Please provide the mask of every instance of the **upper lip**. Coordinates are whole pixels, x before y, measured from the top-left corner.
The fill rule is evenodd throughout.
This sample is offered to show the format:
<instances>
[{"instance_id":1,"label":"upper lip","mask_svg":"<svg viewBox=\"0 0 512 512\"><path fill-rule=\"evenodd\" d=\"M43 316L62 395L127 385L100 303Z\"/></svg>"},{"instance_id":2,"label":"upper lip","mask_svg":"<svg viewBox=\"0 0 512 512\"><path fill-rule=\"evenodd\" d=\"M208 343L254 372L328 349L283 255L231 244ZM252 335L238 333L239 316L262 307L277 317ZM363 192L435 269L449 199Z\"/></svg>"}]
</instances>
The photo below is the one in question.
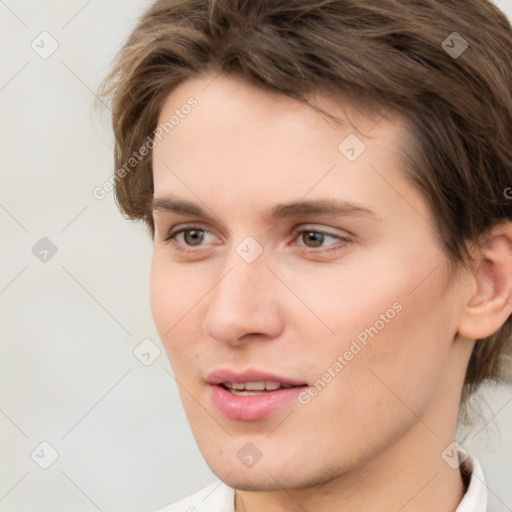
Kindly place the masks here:
<instances>
[{"instance_id":1,"label":"upper lip","mask_svg":"<svg viewBox=\"0 0 512 512\"><path fill-rule=\"evenodd\" d=\"M209 373L206 378L206 382L212 385L216 385L224 383L243 383L250 382L271 381L292 386L298 386L307 385L305 382L266 372L253 369L249 369L242 371L236 371L228 369L218 369Z\"/></svg>"}]
</instances>

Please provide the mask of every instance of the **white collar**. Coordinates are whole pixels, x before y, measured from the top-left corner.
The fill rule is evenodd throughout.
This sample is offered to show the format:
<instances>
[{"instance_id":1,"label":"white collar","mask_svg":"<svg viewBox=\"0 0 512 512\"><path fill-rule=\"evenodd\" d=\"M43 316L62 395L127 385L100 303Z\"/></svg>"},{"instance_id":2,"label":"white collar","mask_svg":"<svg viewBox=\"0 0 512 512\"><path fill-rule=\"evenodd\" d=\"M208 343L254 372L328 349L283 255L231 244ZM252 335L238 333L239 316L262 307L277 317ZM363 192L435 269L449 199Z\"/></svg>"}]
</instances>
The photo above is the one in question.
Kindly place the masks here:
<instances>
[{"instance_id":1,"label":"white collar","mask_svg":"<svg viewBox=\"0 0 512 512\"><path fill-rule=\"evenodd\" d=\"M462 500L456 510L456 512L487 512L487 488L482 469L477 459L459 448L459 460L465 459L462 463L464 467L471 475L469 486Z\"/></svg>"}]
</instances>

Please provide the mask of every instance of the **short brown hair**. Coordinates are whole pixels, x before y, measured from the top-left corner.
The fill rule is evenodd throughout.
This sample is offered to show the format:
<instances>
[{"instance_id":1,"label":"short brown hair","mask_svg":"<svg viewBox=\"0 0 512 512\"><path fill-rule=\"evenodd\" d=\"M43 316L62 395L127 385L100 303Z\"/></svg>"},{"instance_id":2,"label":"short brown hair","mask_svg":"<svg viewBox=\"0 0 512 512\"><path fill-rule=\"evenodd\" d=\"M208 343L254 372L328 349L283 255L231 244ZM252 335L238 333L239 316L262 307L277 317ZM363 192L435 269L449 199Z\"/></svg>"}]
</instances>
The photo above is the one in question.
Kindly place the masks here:
<instances>
[{"instance_id":1,"label":"short brown hair","mask_svg":"<svg viewBox=\"0 0 512 512\"><path fill-rule=\"evenodd\" d=\"M503 12L485 0L159 0L144 14L119 55L100 92L105 96L112 95L113 124L115 135L115 198L123 214L133 220L143 220L154 238L154 224L150 206L153 193L152 155L136 160L128 170L126 164L154 133L163 103L171 91L183 81L207 73L233 75L268 91L280 93L304 102L309 94L322 89L337 92L363 105L371 104L403 114L414 142L406 153L411 163L410 179L425 195L434 218L441 244L452 264L468 262L468 246L493 225L512 218L511 198L506 193L512 185L512 28ZM499 381L512 351L512 316L501 329L487 339L477 341L469 363L462 396L463 402L485 379Z\"/></svg>"}]
</instances>

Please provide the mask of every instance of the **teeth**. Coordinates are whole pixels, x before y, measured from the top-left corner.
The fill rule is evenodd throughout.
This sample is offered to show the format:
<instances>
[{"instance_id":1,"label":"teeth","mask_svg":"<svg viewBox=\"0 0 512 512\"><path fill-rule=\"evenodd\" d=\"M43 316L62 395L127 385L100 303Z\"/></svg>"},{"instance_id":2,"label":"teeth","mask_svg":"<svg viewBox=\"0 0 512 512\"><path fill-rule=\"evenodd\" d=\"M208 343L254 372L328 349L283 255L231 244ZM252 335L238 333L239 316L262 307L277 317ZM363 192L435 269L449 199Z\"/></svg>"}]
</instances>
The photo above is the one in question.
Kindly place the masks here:
<instances>
[{"instance_id":1,"label":"teeth","mask_svg":"<svg viewBox=\"0 0 512 512\"><path fill-rule=\"evenodd\" d=\"M245 390L252 391L260 391L265 390L265 384L264 380L259 382L250 382L244 383L244 386Z\"/></svg>"},{"instance_id":2,"label":"teeth","mask_svg":"<svg viewBox=\"0 0 512 512\"><path fill-rule=\"evenodd\" d=\"M282 387L287 388L292 386L282 384L278 382L274 381L259 381L257 382L234 383L228 382L224 383L224 385L231 390L236 391L249 391L253 392L260 391L271 391L276 390ZM249 393L252 394L259 394L257 393Z\"/></svg>"},{"instance_id":3,"label":"teeth","mask_svg":"<svg viewBox=\"0 0 512 512\"><path fill-rule=\"evenodd\" d=\"M250 391L246 391L230 390L230 393L241 396L249 396L263 394L260 392Z\"/></svg>"}]
</instances>

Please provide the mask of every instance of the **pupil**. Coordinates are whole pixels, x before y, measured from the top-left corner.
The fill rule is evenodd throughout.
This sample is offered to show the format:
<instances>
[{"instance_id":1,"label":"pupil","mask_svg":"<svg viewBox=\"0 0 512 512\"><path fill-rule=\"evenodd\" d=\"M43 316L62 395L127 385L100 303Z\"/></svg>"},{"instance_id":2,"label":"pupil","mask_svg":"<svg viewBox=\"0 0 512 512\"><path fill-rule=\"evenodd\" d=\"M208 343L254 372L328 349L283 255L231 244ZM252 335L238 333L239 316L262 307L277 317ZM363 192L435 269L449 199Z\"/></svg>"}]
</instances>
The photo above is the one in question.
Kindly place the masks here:
<instances>
[{"instance_id":1,"label":"pupil","mask_svg":"<svg viewBox=\"0 0 512 512\"><path fill-rule=\"evenodd\" d=\"M204 237L204 233L202 231L193 229L195 230L187 230L184 234L184 238L187 245L200 245Z\"/></svg>"},{"instance_id":2,"label":"pupil","mask_svg":"<svg viewBox=\"0 0 512 512\"><path fill-rule=\"evenodd\" d=\"M321 246L324 240L324 236L322 233L312 232L309 232L305 233L305 241L304 239L305 244L311 247L316 247Z\"/></svg>"}]
</instances>

